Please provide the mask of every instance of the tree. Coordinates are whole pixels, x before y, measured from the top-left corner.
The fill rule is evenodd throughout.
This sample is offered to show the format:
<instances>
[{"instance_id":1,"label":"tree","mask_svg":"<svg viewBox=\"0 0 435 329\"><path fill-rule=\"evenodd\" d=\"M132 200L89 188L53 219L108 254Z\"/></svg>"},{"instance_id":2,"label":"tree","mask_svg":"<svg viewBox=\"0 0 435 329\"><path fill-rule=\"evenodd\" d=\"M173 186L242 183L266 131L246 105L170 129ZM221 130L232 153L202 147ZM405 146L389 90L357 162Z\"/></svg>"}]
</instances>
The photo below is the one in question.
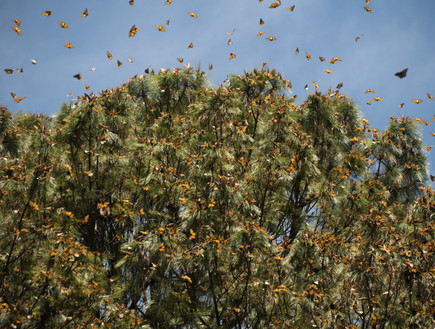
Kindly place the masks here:
<instances>
[{"instance_id":1,"label":"tree","mask_svg":"<svg viewBox=\"0 0 435 329\"><path fill-rule=\"evenodd\" d=\"M12 115L2 107L1 130L1 224L0 292L2 309L0 320L1 326L32 327L63 327L242 328L306 328L310 327L383 328L429 328L434 322L434 252L433 191L425 185L428 179L425 156L416 121L408 118L393 118L388 129L382 132L370 128L353 102L337 91L311 93L305 102L297 106L286 90L292 85L273 69L254 70L241 76L231 76L227 85L212 88L202 71L186 68L135 77L120 87L94 95L86 95L70 105L65 104L53 118L41 115Z\"/></svg>"}]
</instances>

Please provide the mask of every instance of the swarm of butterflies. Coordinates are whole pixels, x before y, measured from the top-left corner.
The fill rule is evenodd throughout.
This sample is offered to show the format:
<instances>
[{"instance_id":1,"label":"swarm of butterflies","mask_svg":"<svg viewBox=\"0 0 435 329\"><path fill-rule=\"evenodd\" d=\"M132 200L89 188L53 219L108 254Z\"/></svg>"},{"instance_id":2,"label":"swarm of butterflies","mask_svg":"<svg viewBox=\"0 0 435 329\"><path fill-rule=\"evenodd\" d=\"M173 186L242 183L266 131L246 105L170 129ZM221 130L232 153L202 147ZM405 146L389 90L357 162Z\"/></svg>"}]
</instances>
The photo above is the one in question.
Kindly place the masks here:
<instances>
[{"instance_id":1,"label":"swarm of butterflies","mask_svg":"<svg viewBox=\"0 0 435 329\"><path fill-rule=\"evenodd\" d=\"M11 21L16 25L10 27L20 36L22 35L21 22L18 18ZM134 37L140 31L140 27L137 27L134 23L128 32L128 37ZM406 78L408 72L408 68L406 68L393 74L400 79ZM270 9L276 9L282 5L282 0L275 0L267 7ZM81 73L76 73L73 77L84 84L86 90L90 90L90 86L83 81ZM159 32L166 32L165 26L168 26L170 21L166 20L163 25L154 25ZM373 11L369 6L371 0L364 0L366 5L362 8L368 13L372 15ZM18 97L15 93L11 92L12 97L17 104L22 101L27 97ZM381 97L377 96L372 99L367 100L365 104L370 105L373 101L378 102L383 100ZM226 43L230 46L233 42L231 36L237 31L234 29L230 32L226 32L230 37ZM66 22L58 21L58 25L63 29L71 29ZM338 57L333 57L328 63L335 64L343 60ZM75 49L74 45L67 41L65 41L64 47L68 49ZM53 11L49 9L41 14L47 17L53 15ZM87 7L80 15L80 17L87 18L89 14ZM273 36L267 36L264 38L272 43L278 39ZM193 18L198 18L198 14L194 12L189 12L186 14ZM236 58L236 54L230 51L228 59L232 60ZM14 69L6 68L4 70L6 74L13 74ZM305 52L306 61L310 61L312 57L308 52ZM111 62L114 56L107 50L107 57ZM412 99L413 103L419 104L424 101L420 99ZM265 25L263 18L259 18L259 27ZM123 66L123 63L118 59L116 62L119 69ZM193 41L187 45L187 50L194 47ZM333 71L329 69L322 70L327 74L333 74ZM164 6L172 4L172 0L165 0ZM289 12L294 12L295 5L290 6L292 7L287 8ZM183 63L184 59L180 57L176 57L178 63ZM257 37L264 35L265 31L258 31ZM364 93L375 93L373 89L368 89ZM128 3L130 6L134 6L134 0L129 0ZM324 56L319 56L319 60L323 62L326 60ZM313 80L313 84L316 90L320 87ZM337 91L343 86L342 82L337 85ZM426 93L430 100L434 99L430 93ZM31 59L32 65L36 65L36 59ZM21 73L24 72L22 67L15 72ZM402 108L405 103L400 103L397 108ZM299 48L296 48L295 55L299 55ZM133 63L132 57L128 57L128 62ZM357 42L362 36L357 36L354 40ZM209 63L209 70L213 70L213 65ZM95 67L91 67L91 71L95 71ZM305 85L304 89L308 90L308 85ZM149 68L144 71L149 74ZM260 4L264 0L259 0ZM263 66L268 62L264 62ZM72 94L67 95L72 97ZM435 134L431 133L434 137Z\"/></svg>"}]
</instances>

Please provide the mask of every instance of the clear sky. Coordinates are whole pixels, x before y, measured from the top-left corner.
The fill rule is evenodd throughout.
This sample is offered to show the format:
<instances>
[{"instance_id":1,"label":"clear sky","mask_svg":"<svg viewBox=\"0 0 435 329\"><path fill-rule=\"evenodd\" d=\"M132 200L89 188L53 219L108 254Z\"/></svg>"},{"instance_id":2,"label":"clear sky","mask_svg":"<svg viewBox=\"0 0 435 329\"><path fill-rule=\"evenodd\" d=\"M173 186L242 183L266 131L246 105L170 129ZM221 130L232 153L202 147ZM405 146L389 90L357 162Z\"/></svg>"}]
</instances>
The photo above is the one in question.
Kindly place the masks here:
<instances>
[{"instance_id":1,"label":"clear sky","mask_svg":"<svg viewBox=\"0 0 435 329\"><path fill-rule=\"evenodd\" d=\"M426 93L435 94L435 0L373 0L367 5L365 0L282 0L279 7L270 10L271 0L175 0L164 6L165 0L135 0L132 7L127 0L0 0L0 103L12 111L53 114L59 110L61 104L84 94L118 86L136 74L142 74L146 68L154 69L178 67L188 63L205 71L214 85L218 85L226 79L228 73L239 74L262 66L263 62L268 61L268 67L276 69L292 82L292 93L298 95L298 103L302 102L310 92L314 92L313 79L323 92L343 81L341 92L354 100L374 128L385 129L391 115L398 117L402 115L429 121L432 126L422 126L424 143L429 146L435 144L435 139L429 132L435 132L435 100L430 100ZM21 37L12 28L15 19L20 20ZM407 77L400 79L394 74L408 67ZM10 92L26 98L19 103L14 102ZM129 37L129 31L134 24L139 29L134 37ZM435 148L427 154L431 163L435 164ZM154 25L164 25L166 32L159 32ZM343 60L333 64L328 63L334 56ZM70 28L64 30L57 22L66 22ZM51 16L43 16L44 11L52 9ZM83 76L81 81L72 77L79 73ZM107 50L114 56L112 61L107 58ZM65 48L65 42L71 43L75 48ZM79 16L88 8L88 17ZM6 74L5 69L14 69L13 74ZM364 6L370 6L372 13L365 11ZM373 97L381 97L383 101L373 101ZM412 103L415 99L423 100L420 104ZM237 56L230 60L229 53L233 53ZM117 59L124 64L118 69ZM332 74L325 73L323 69L332 70ZM193 11L198 17L188 16ZM371 88L375 93L364 93ZM270 42L266 37L276 37ZM325 61L321 62L319 56L325 57ZM85 83L91 87L86 92ZM192 41L194 48L187 48ZM181 65L177 58L184 58ZM306 52L312 58L307 61ZM294 11L287 10L294 5ZM260 18L265 22L260 26ZM15 71L24 68L22 73Z\"/></svg>"}]
</instances>

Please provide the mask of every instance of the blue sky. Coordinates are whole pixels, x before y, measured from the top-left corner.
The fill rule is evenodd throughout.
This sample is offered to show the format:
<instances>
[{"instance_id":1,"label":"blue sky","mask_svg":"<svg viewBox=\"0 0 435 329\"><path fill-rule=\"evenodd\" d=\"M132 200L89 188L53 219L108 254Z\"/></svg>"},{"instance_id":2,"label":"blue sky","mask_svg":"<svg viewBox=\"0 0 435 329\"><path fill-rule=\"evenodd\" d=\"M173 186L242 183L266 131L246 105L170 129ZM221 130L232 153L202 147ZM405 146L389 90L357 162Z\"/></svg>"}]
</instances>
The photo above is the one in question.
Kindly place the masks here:
<instances>
[{"instance_id":1,"label":"blue sky","mask_svg":"<svg viewBox=\"0 0 435 329\"><path fill-rule=\"evenodd\" d=\"M61 104L85 93L84 83L72 77L79 73L94 93L120 85L136 74L142 74L147 67L154 69L178 67L188 63L205 71L214 85L218 85L226 79L228 73L239 74L257 67L268 61L268 67L276 69L292 82L292 93L298 95L298 103L303 101L310 92L314 91L313 79L323 92L343 81L341 92L354 100L374 128L385 129L391 115L400 116L419 117L430 122L431 126L422 125L423 139L427 146L435 144L435 138L429 133L434 131L435 101L428 98L426 92L435 96L435 0L370 0L371 14L364 10L365 0L282 0L282 5L274 9L267 8L275 1L241 0L173 0L171 5L164 5L165 0L136 0L132 7L127 0L39 0L0 0L0 60L2 69L0 73L0 103L12 111L53 114L59 110ZM21 37L12 28L14 19L21 20ZM400 79L393 74L405 68L409 68L407 77ZM15 69L23 67L24 73L5 74L4 69ZM127 37L133 24L140 29L134 37ZM18 104L12 99L10 92L26 98ZM430 163L435 163L435 148L428 153ZM381 97L384 101L365 103L376 96ZM336 56L343 60L332 65L328 62ZM164 25L167 32L159 32L154 25ZM61 29L59 21L68 23L70 29ZM53 14L48 17L41 14L49 8ZM64 48L65 42L70 42L75 49ZM89 16L85 18L79 16L87 8ZM107 58L106 51L112 52L113 62ZM188 12L196 12L198 18L189 17ZM376 94L365 94L368 88L375 90ZM413 98L424 100L419 104L412 103ZM229 60L229 53L236 53L236 58ZM124 63L120 69L117 65L117 59ZM275 41L265 40L270 36L276 37ZM333 74L324 73L324 69L332 70ZM266 23L259 27L260 17ZM214 69L209 72L208 65L213 64ZM327 58L324 62L319 61L319 56ZM191 41L194 46L190 49L186 48ZM294 12L287 10L295 4ZM184 58L181 65L176 58ZM31 64L31 59L36 59L36 65ZM405 103L401 110L396 106ZM312 56L307 61L305 53ZM310 90L303 89L307 83ZM297 47L300 55L294 54ZM131 55L133 63L127 61ZM266 32L258 37L259 31ZM233 44L227 44L230 37ZM234 30L233 35L226 34Z\"/></svg>"}]
</instances>

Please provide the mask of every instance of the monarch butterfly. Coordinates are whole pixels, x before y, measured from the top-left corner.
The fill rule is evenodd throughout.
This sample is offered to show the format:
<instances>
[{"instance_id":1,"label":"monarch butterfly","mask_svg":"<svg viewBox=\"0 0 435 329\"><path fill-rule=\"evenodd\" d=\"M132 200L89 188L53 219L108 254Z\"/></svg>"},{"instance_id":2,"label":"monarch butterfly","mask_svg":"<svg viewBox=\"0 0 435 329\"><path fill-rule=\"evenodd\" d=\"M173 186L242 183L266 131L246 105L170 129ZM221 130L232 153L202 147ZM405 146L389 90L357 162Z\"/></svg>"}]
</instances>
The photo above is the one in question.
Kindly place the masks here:
<instances>
[{"instance_id":1,"label":"monarch butterfly","mask_svg":"<svg viewBox=\"0 0 435 329\"><path fill-rule=\"evenodd\" d=\"M291 6L293 7L288 8L289 11L294 11L295 5Z\"/></svg>"},{"instance_id":2,"label":"monarch butterfly","mask_svg":"<svg viewBox=\"0 0 435 329\"><path fill-rule=\"evenodd\" d=\"M408 68L405 69L399 72L395 73L395 76L399 77L401 79L405 77L406 77L408 69Z\"/></svg>"},{"instance_id":3,"label":"monarch butterfly","mask_svg":"<svg viewBox=\"0 0 435 329\"><path fill-rule=\"evenodd\" d=\"M272 37L267 37L266 39L270 41L275 41L276 39L277 38L270 36Z\"/></svg>"},{"instance_id":4,"label":"monarch butterfly","mask_svg":"<svg viewBox=\"0 0 435 329\"><path fill-rule=\"evenodd\" d=\"M306 54L306 59L309 60L311 59L311 57L307 52Z\"/></svg>"},{"instance_id":5,"label":"monarch butterfly","mask_svg":"<svg viewBox=\"0 0 435 329\"><path fill-rule=\"evenodd\" d=\"M5 69L3 70L7 73L5 74L12 74L14 70L12 69Z\"/></svg>"},{"instance_id":6,"label":"monarch butterfly","mask_svg":"<svg viewBox=\"0 0 435 329\"><path fill-rule=\"evenodd\" d=\"M232 32L226 32L227 34L232 35L233 35L236 30L237 29L233 29Z\"/></svg>"},{"instance_id":7,"label":"monarch butterfly","mask_svg":"<svg viewBox=\"0 0 435 329\"><path fill-rule=\"evenodd\" d=\"M433 100L434 98L430 93L426 93L429 99Z\"/></svg>"},{"instance_id":8,"label":"monarch butterfly","mask_svg":"<svg viewBox=\"0 0 435 329\"><path fill-rule=\"evenodd\" d=\"M14 26L10 27L19 35L21 35L21 29L18 27Z\"/></svg>"},{"instance_id":9,"label":"monarch butterfly","mask_svg":"<svg viewBox=\"0 0 435 329\"><path fill-rule=\"evenodd\" d=\"M402 103L398 105L398 108L402 108L404 105L404 103Z\"/></svg>"},{"instance_id":10,"label":"monarch butterfly","mask_svg":"<svg viewBox=\"0 0 435 329\"><path fill-rule=\"evenodd\" d=\"M88 15L88 9L86 8L84 12L79 16L81 17L87 17Z\"/></svg>"},{"instance_id":11,"label":"monarch butterfly","mask_svg":"<svg viewBox=\"0 0 435 329\"><path fill-rule=\"evenodd\" d=\"M139 30L141 28L136 28L135 25L133 25L130 30L129 34L129 38L130 37L136 36L135 35Z\"/></svg>"},{"instance_id":12,"label":"monarch butterfly","mask_svg":"<svg viewBox=\"0 0 435 329\"><path fill-rule=\"evenodd\" d=\"M422 100L416 99L411 101L415 102L414 103L418 104L422 102Z\"/></svg>"},{"instance_id":13,"label":"monarch butterfly","mask_svg":"<svg viewBox=\"0 0 435 329\"><path fill-rule=\"evenodd\" d=\"M260 18L259 26L260 24L260 26L264 25L264 22L262 18Z\"/></svg>"},{"instance_id":14,"label":"monarch butterfly","mask_svg":"<svg viewBox=\"0 0 435 329\"><path fill-rule=\"evenodd\" d=\"M232 40L230 38L227 43L227 45L231 45L232 44Z\"/></svg>"},{"instance_id":15,"label":"monarch butterfly","mask_svg":"<svg viewBox=\"0 0 435 329\"><path fill-rule=\"evenodd\" d=\"M273 9L279 7L281 5L281 1L280 0L277 4L277 2L273 3L268 7L271 9Z\"/></svg>"},{"instance_id":16,"label":"monarch butterfly","mask_svg":"<svg viewBox=\"0 0 435 329\"><path fill-rule=\"evenodd\" d=\"M159 25L155 25L156 28L161 32L166 32L165 28L163 26Z\"/></svg>"},{"instance_id":17,"label":"monarch butterfly","mask_svg":"<svg viewBox=\"0 0 435 329\"><path fill-rule=\"evenodd\" d=\"M233 53L230 53L229 58L230 60L236 57L237 56Z\"/></svg>"},{"instance_id":18,"label":"monarch butterfly","mask_svg":"<svg viewBox=\"0 0 435 329\"><path fill-rule=\"evenodd\" d=\"M88 92L90 88L90 86L86 84L85 84L85 87Z\"/></svg>"},{"instance_id":19,"label":"monarch butterfly","mask_svg":"<svg viewBox=\"0 0 435 329\"><path fill-rule=\"evenodd\" d=\"M118 69L119 68L123 66L123 65L121 61L117 60Z\"/></svg>"},{"instance_id":20,"label":"monarch butterfly","mask_svg":"<svg viewBox=\"0 0 435 329\"><path fill-rule=\"evenodd\" d=\"M343 86L343 82L340 82L336 87L337 89L341 89Z\"/></svg>"},{"instance_id":21,"label":"monarch butterfly","mask_svg":"<svg viewBox=\"0 0 435 329\"><path fill-rule=\"evenodd\" d=\"M431 181L435 181L435 176L431 175L430 174Z\"/></svg>"},{"instance_id":22,"label":"monarch butterfly","mask_svg":"<svg viewBox=\"0 0 435 329\"><path fill-rule=\"evenodd\" d=\"M65 42L65 47L71 49L75 47L71 44L72 43L67 42Z\"/></svg>"},{"instance_id":23,"label":"monarch butterfly","mask_svg":"<svg viewBox=\"0 0 435 329\"><path fill-rule=\"evenodd\" d=\"M266 32L261 32L263 31L259 32L258 31L257 36L260 36L264 34Z\"/></svg>"},{"instance_id":24,"label":"monarch butterfly","mask_svg":"<svg viewBox=\"0 0 435 329\"><path fill-rule=\"evenodd\" d=\"M164 23L167 25L169 25L170 21L171 20L166 20Z\"/></svg>"},{"instance_id":25,"label":"monarch butterfly","mask_svg":"<svg viewBox=\"0 0 435 329\"><path fill-rule=\"evenodd\" d=\"M31 59L31 63L34 65L36 65L36 60L35 59Z\"/></svg>"},{"instance_id":26,"label":"monarch butterfly","mask_svg":"<svg viewBox=\"0 0 435 329\"><path fill-rule=\"evenodd\" d=\"M371 101L369 100L367 100L366 104L369 105L371 105Z\"/></svg>"},{"instance_id":27,"label":"monarch butterfly","mask_svg":"<svg viewBox=\"0 0 435 329\"><path fill-rule=\"evenodd\" d=\"M50 16L52 14L52 10L50 9L46 11L41 15L46 16Z\"/></svg>"},{"instance_id":28,"label":"monarch butterfly","mask_svg":"<svg viewBox=\"0 0 435 329\"><path fill-rule=\"evenodd\" d=\"M177 58L177 60L181 63L185 60L182 58Z\"/></svg>"},{"instance_id":29,"label":"monarch butterfly","mask_svg":"<svg viewBox=\"0 0 435 329\"><path fill-rule=\"evenodd\" d=\"M319 59L321 62L325 61L325 58L321 56L320 55Z\"/></svg>"},{"instance_id":30,"label":"monarch butterfly","mask_svg":"<svg viewBox=\"0 0 435 329\"><path fill-rule=\"evenodd\" d=\"M163 4L166 5L170 5L172 2L172 0L168 0Z\"/></svg>"},{"instance_id":31,"label":"monarch butterfly","mask_svg":"<svg viewBox=\"0 0 435 329\"><path fill-rule=\"evenodd\" d=\"M331 61L329 62L332 64L334 64L338 61L343 61L341 59L337 57L333 57Z\"/></svg>"},{"instance_id":32,"label":"monarch butterfly","mask_svg":"<svg viewBox=\"0 0 435 329\"><path fill-rule=\"evenodd\" d=\"M297 56L299 54L299 50L300 49L296 48L295 53Z\"/></svg>"},{"instance_id":33,"label":"monarch butterfly","mask_svg":"<svg viewBox=\"0 0 435 329\"><path fill-rule=\"evenodd\" d=\"M370 0L365 0L366 4L368 5L370 2Z\"/></svg>"},{"instance_id":34,"label":"monarch butterfly","mask_svg":"<svg viewBox=\"0 0 435 329\"><path fill-rule=\"evenodd\" d=\"M91 71L95 71L96 69L97 68L93 67L92 66Z\"/></svg>"},{"instance_id":35,"label":"monarch butterfly","mask_svg":"<svg viewBox=\"0 0 435 329\"><path fill-rule=\"evenodd\" d=\"M17 98L16 94L15 94L11 92L12 93L10 93L16 103L19 103L27 97L25 97Z\"/></svg>"},{"instance_id":36,"label":"monarch butterfly","mask_svg":"<svg viewBox=\"0 0 435 329\"><path fill-rule=\"evenodd\" d=\"M17 19L11 21L13 22L19 27L21 25L21 21Z\"/></svg>"},{"instance_id":37,"label":"monarch butterfly","mask_svg":"<svg viewBox=\"0 0 435 329\"><path fill-rule=\"evenodd\" d=\"M323 71L329 74L332 74L333 72L331 70L325 69Z\"/></svg>"},{"instance_id":38,"label":"monarch butterfly","mask_svg":"<svg viewBox=\"0 0 435 329\"><path fill-rule=\"evenodd\" d=\"M384 100L380 97L376 97L372 100L377 101L381 101Z\"/></svg>"},{"instance_id":39,"label":"monarch butterfly","mask_svg":"<svg viewBox=\"0 0 435 329\"><path fill-rule=\"evenodd\" d=\"M23 73L23 68L19 69L15 70L19 73Z\"/></svg>"},{"instance_id":40,"label":"monarch butterfly","mask_svg":"<svg viewBox=\"0 0 435 329\"><path fill-rule=\"evenodd\" d=\"M372 13L372 11L370 7L363 7L367 12Z\"/></svg>"},{"instance_id":41,"label":"monarch butterfly","mask_svg":"<svg viewBox=\"0 0 435 329\"><path fill-rule=\"evenodd\" d=\"M197 18L197 14L193 12L191 12L187 14L192 17Z\"/></svg>"},{"instance_id":42,"label":"monarch butterfly","mask_svg":"<svg viewBox=\"0 0 435 329\"><path fill-rule=\"evenodd\" d=\"M107 52L107 56L109 59L110 60L114 59L113 58L112 54L108 51Z\"/></svg>"},{"instance_id":43,"label":"monarch butterfly","mask_svg":"<svg viewBox=\"0 0 435 329\"><path fill-rule=\"evenodd\" d=\"M355 38L355 42L357 42L360 38L360 36L358 36Z\"/></svg>"},{"instance_id":44,"label":"monarch butterfly","mask_svg":"<svg viewBox=\"0 0 435 329\"><path fill-rule=\"evenodd\" d=\"M213 65L211 64L209 64L209 70L213 70Z\"/></svg>"},{"instance_id":45,"label":"monarch butterfly","mask_svg":"<svg viewBox=\"0 0 435 329\"><path fill-rule=\"evenodd\" d=\"M134 0L130 0L129 3L130 6L133 6L134 4Z\"/></svg>"},{"instance_id":46,"label":"monarch butterfly","mask_svg":"<svg viewBox=\"0 0 435 329\"><path fill-rule=\"evenodd\" d=\"M82 77L80 73L77 74L73 76L73 77L79 80L81 80Z\"/></svg>"},{"instance_id":47,"label":"monarch butterfly","mask_svg":"<svg viewBox=\"0 0 435 329\"><path fill-rule=\"evenodd\" d=\"M131 64L133 61L132 57L129 57L128 60Z\"/></svg>"},{"instance_id":48,"label":"monarch butterfly","mask_svg":"<svg viewBox=\"0 0 435 329\"><path fill-rule=\"evenodd\" d=\"M193 43L191 42L188 47L189 48L193 48Z\"/></svg>"},{"instance_id":49,"label":"monarch butterfly","mask_svg":"<svg viewBox=\"0 0 435 329\"><path fill-rule=\"evenodd\" d=\"M376 92L371 89L367 89L365 92L366 93L372 92L370 93L374 93Z\"/></svg>"},{"instance_id":50,"label":"monarch butterfly","mask_svg":"<svg viewBox=\"0 0 435 329\"><path fill-rule=\"evenodd\" d=\"M61 27L65 29L69 29L68 23L67 25L65 22L61 22L59 21L58 23Z\"/></svg>"}]
</instances>

